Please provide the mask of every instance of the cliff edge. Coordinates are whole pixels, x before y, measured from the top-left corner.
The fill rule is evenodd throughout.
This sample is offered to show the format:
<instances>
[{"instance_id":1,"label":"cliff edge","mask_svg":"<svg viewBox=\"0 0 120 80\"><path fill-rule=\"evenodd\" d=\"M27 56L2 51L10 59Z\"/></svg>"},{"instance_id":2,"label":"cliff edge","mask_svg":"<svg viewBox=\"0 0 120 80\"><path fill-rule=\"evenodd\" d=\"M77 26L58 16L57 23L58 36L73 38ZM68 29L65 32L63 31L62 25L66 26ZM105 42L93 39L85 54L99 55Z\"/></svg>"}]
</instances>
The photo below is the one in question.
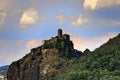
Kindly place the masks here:
<instances>
[{"instance_id":1,"label":"cliff edge","mask_svg":"<svg viewBox=\"0 0 120 80\"><path fill-rule=\"evenodd\" d=\"M31 52L25 56L21 59L17 61L12 63L9 68L7 75L8 80L57 80L60 76L65 74L67 69L68 61L71 58L76 57L74 58L79 58L81 54L83 53L74 49L72 41L70 41L70 36L67 34L62 34L62 30L60 28L56 37L52 37L52 38L48 40L44 40L42 45L36 48L31 49Z\"/></svg>"}]
</instances>

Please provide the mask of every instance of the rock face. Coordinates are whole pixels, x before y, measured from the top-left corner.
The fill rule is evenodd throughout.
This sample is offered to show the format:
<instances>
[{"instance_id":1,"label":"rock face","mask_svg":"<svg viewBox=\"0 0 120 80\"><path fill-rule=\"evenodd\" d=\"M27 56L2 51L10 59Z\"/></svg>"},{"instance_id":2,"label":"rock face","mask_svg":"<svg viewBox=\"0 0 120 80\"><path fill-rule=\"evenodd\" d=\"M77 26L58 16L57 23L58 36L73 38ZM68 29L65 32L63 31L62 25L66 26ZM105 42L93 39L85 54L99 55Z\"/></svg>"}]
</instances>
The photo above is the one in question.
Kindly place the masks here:
<instances>
[{"instance_id":1,"label":"rock face","mask_svg":"<svg viewBox=\"0 0 120 80\"><path fill-rule=\"evenodd\" d=\"M62 34L62 30L60 29L59 28L58 33L56 37L52 37L52 38L48 40L44 40L42 45L36 48L30 50L32 51L21 59L17 61L12 63L9 68L7 75L8 80L55 80L63 74L64 76L65 70L66 67L63 66L67 66L68 60L70 58L74 57L79 58L81 54L82 53L74 49L72 41L70 41L70 36L67 34Z\"/></svg>"}]
</instances>

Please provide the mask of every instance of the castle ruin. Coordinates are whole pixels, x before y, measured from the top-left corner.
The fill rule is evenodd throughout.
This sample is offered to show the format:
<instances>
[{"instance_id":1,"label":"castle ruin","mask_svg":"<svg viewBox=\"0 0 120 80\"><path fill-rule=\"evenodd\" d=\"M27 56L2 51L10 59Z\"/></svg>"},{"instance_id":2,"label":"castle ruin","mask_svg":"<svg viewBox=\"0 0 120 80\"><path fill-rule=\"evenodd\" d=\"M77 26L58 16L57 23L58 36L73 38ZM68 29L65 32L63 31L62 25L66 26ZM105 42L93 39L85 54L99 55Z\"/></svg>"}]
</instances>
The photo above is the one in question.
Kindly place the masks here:
<instances>
[{"instance_id":1,"label":"castle ruin","mask_svg":"<svg viewBox=\"0 0 120 80\"><path fill-rule=\"evenodd\" d=\"M60 48L61 46L60 45L68 46L72 48L73 48L73 44L71 40L70 42L70 36L71 35L65 34L62 33L62 29L58 29L57 36L53 37L50 38L52 39L47 40L43 40L43 45L44 47L42 48ZM64 43L65 43L65 44L64 45Z\"/></svg>"}]
</instances>

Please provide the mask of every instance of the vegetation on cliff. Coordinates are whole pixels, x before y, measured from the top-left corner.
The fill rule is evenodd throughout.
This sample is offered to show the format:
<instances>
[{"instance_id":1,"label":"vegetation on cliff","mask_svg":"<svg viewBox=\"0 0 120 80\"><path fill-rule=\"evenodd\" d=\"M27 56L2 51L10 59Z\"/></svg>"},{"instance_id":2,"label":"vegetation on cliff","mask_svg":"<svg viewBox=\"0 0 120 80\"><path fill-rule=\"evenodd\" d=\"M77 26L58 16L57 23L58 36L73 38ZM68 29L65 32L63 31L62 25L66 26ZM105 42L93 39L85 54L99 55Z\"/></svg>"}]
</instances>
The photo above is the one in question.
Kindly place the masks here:
<instances>
[{"instance_id":1,"label":"vegetation on cliff","mask_svg":"<svg viewBox=\"0 0 120 80\"><path fill-rule=\"evenodd\" d=\"M88 49L86 49L83 53L74 49L72 41L70 41L69 35L62 35L61 29L59 32L58 30L58 36L54 37L51 38L53 39L47 40L46 39L42 46L40 46L38 47L30 50L32 51L21 59L17 61L12 63L10 66L7 74L8 80L119 80L120 78L120 34L116 37L112 39L111 39L106 43L101 46L92 52Z\"/></svg>"},{"instance_id":2,"label":"vegetation on cliff","mask_svg":"<svg viewBox=\"0 0 120 80\"><path fill-rule=\"evenodd\" d=\"M81 56L80 59L71 59L70 62L73 61L71 62L73 63L69 64L71 71L68 71L65 75L58 79L61 80L82 80L80 79L85 80L119 80L120 78L120 33L118 36L112 39L111 39L106 43L99 48L98 47L95 51L91 52L88 49L84 51L84 55Z\"/></svg>"},{"instance_id":3,"label":"vegetation on cliff","mask_svg":"<svg viewBox=\"0 0 120 80\"><path fill-rule=\"evenodd\" d=\"M8 80L56 80L62 75L66 74L67 70L67 66L69 63L69 59L73 58L74 57L79 58L81 53L81 52L74 49L72 41L70 41L70 36L66 34L63 34L62 36L62 29L58 30L58 35L56 37L52 37L52 38L48 40L44 40L43 44L40 46L36 48L31 49L31 52L25 56L21 59L17 61L12 63L9 68L7 75Z\"/></svg>"}]
</instances>

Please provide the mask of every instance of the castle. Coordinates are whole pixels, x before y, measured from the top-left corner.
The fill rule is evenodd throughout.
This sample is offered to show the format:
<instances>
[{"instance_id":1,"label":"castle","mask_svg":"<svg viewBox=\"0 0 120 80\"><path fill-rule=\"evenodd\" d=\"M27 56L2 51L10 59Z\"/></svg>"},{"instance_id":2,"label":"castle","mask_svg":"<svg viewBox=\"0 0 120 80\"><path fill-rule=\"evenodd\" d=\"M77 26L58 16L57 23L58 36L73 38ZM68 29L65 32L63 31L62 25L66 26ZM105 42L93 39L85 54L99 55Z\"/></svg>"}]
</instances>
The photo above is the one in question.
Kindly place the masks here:
<instances>
[{"instance_id":1,"label":"castle","mask_svg":"<svg viewBox=\"0 0 120 80\"><path fill-rule=\"evenodd\" d=\"M43 42L42 46L40 46L36 48L31 49L31 53L34 54L32 53L37 53L43 50L51 50L51 49L57 52L57 51L60 52L62 51L63 52L67 50L65 49L69 50L73 50L74 49L72 41L70 41L70 35L66 34L64 34L62 33L62 29L58 29L57 36L53 37L50 38L52 39L46 40L41 41Z\"/></svg>"},{"instance_id":2,"label":"castle","mask_svg":"<svg viewBox=\"0 0 120 80\"><path fill-rule=\"evenodd\" d=\"M66 34L64 34L62 33L62 29L58 29L57 36L55 37L51 37L51 39L47 40L43 40L43 43L44 47L42 48L61 48L61 45L65 46L69 46L69 47L73 48L73 44L71 40L70 42L70 35Z\"/></svg>"}]
</instances>

